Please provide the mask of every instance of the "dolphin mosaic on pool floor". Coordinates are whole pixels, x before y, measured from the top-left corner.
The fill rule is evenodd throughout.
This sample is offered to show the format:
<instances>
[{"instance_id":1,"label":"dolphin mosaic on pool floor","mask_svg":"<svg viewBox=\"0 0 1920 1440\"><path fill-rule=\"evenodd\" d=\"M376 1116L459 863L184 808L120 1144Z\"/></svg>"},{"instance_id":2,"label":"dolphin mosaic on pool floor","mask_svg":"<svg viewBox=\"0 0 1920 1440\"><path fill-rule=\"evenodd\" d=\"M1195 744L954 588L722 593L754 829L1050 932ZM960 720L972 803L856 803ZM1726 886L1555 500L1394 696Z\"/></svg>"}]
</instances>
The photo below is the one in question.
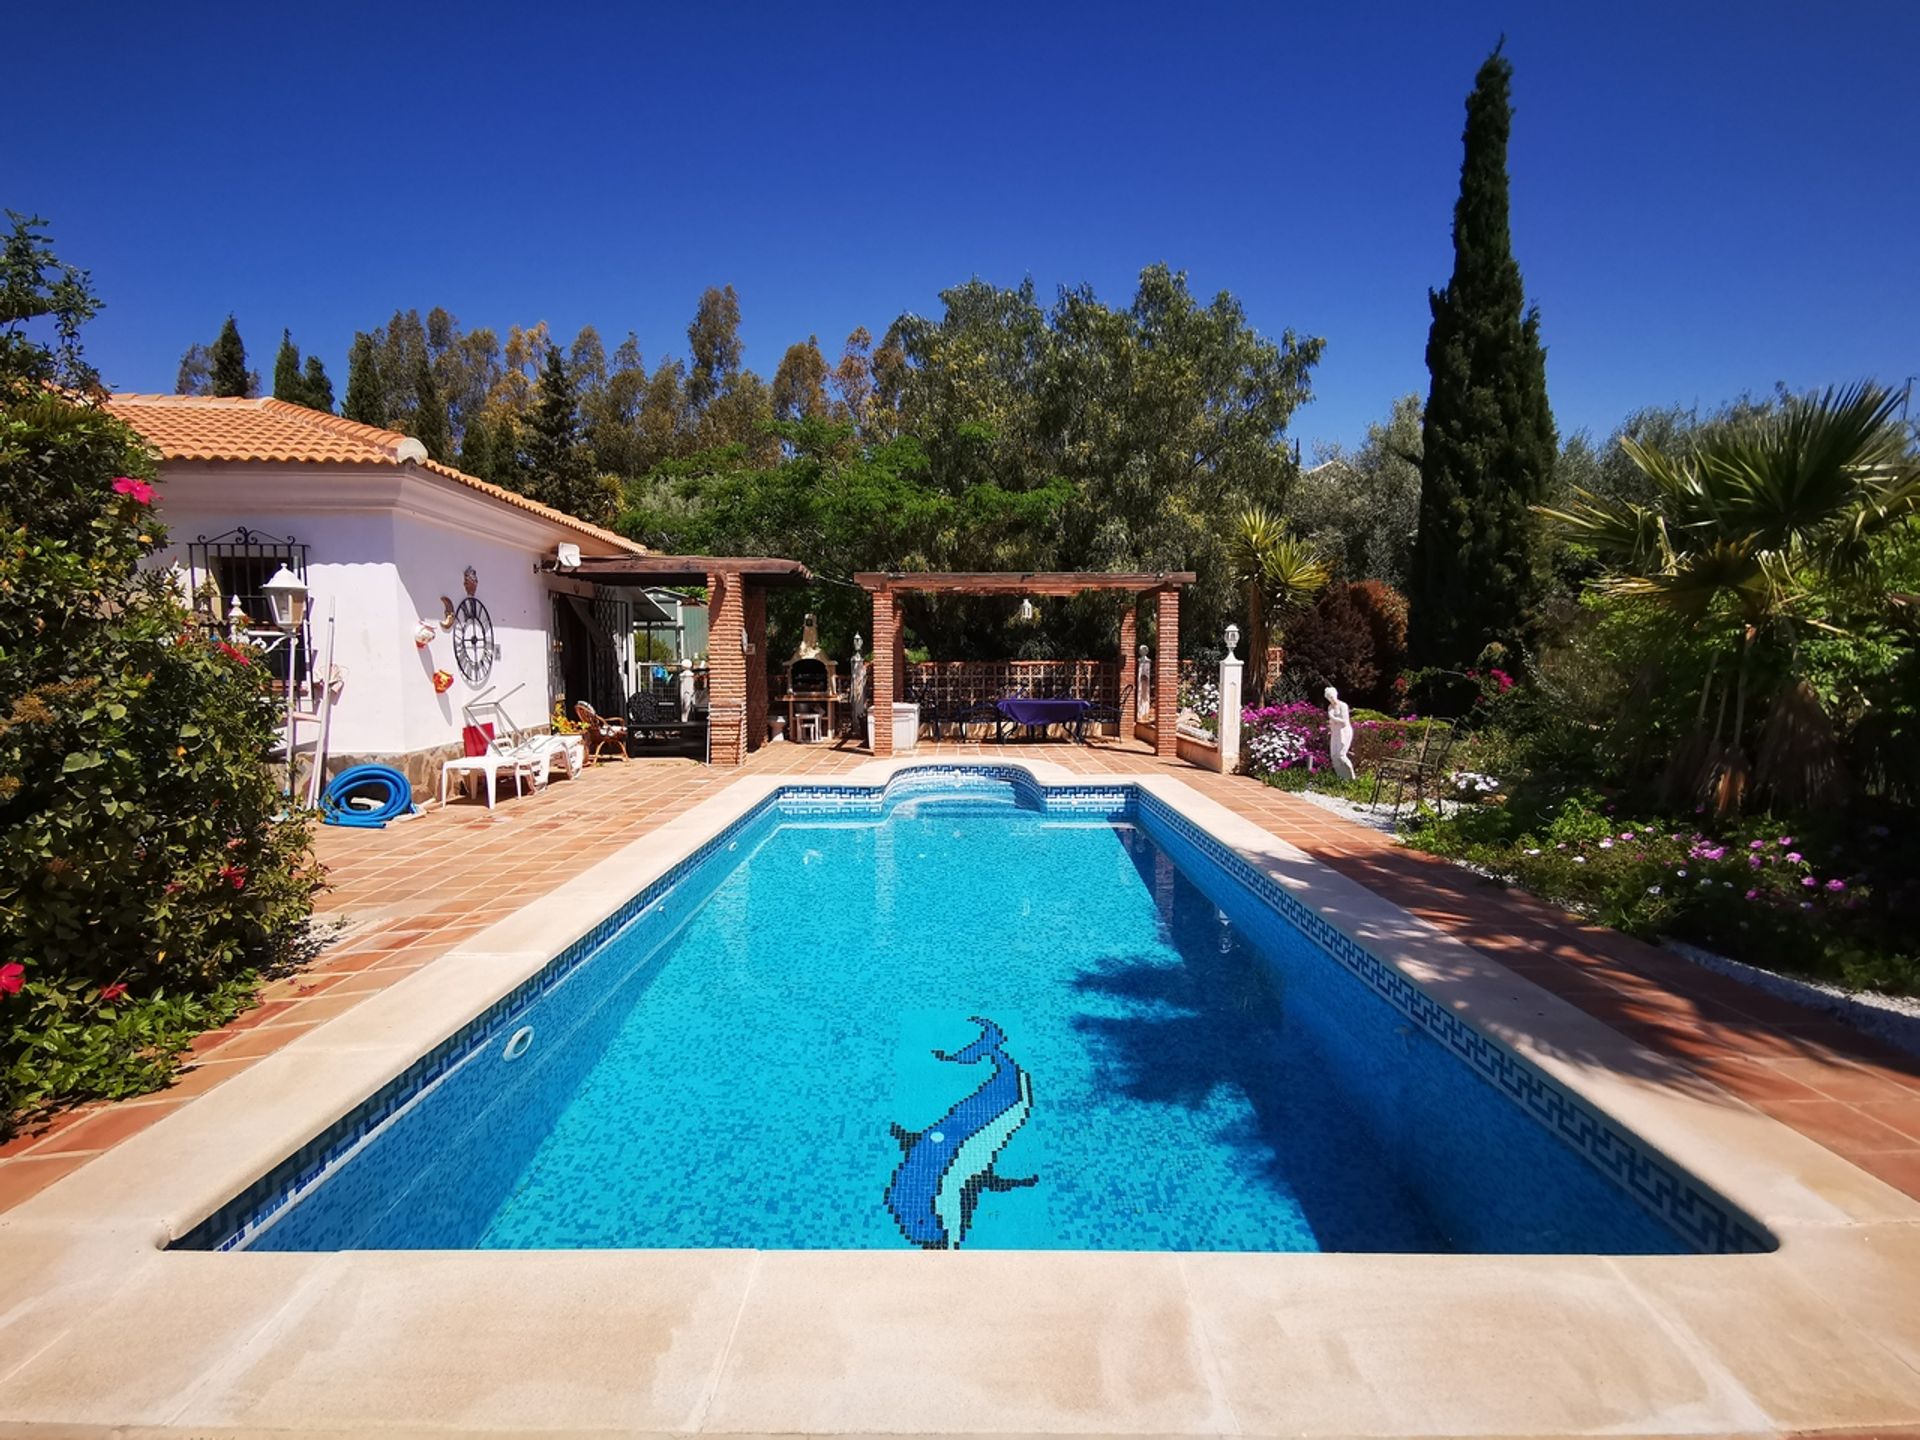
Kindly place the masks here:
<instances>
[{"instance_id":1,"label":"dolphin mosaic on pool floor","mask_svg":"<svg viewBox=\"0 0 1920 1440\"><path fill-rule=\"evenodd\" d=\"M980 1038L957 1051L933 1050L934 1060L963 1065L990 1064L991 1071L980 1085L925 1128L913 1132L893 1123L890 1132L901 1148L901 1160L889 1184L884 1201L905 1239L924 1249L958 1249L964 1243L982 1192L998 1193L1037 1186L1040 1176L1006 1177L996 1172L994 1163L1033 1110L1032 1079L1006 1051L1007 1036L992 1020L974 1015L968 1022L980 1026Z\"/></svg>"}]
</instances>

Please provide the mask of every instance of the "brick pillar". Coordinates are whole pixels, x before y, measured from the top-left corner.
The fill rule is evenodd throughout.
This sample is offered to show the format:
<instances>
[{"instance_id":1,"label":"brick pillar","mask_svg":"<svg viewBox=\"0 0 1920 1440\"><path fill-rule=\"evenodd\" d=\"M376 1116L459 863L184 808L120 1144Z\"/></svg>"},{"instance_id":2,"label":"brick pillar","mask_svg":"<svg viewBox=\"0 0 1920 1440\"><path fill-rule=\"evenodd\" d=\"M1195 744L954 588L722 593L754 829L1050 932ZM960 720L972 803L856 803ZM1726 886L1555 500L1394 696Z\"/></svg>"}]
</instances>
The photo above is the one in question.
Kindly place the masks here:
<instances>
[{"instance_id":1,"label":"brick pillar","mask_svg":"<svg viewBox=\"0 0 1920 1440\"><path fill-rule=\"evenodd\" d=\"M717 572L706 575L709 594L709 715L711 763L735 767L746 759L745 720L747 709L747 668L741 647L745 629L744 587L738 574Z\"/></svg>"},{"instance_id":2,"label":"brick pillar","mask_svg":"<svg viewBox=\"0 0 1920 1440\"><path fill-rule=\"evenodd\" d=\"M896 694L899 641L895 599L891 590L881 589L873 592L872 641L873 662L871 711L874 733L872 750L876 758L891 757L894 752L892 710Z\"/></svg>"},{"instance_id":3,"label":"brick pillar","mask_svg":"<svg viewBox=\"0 0 1920 1440\"><path fill-rule=\"evenodd\" d=\"M768 678L766 640L766 593L764 587L744 584L744 626L747 639L752 646L752 653L745 656L745 744L748 751L758 750L766 742L768 714Z\"/></svg>"},{"instance_id":4,"label":"brick pillar","mask_svg":"<svg viewBox=\"0 0 1920 1440\"><path fill-rule=\"evenodd\" d=\"M1178 758L1177 733L1179 669L1179 589L1173 585L1156 591L1156 648L1154 660L1155 698L1156 756L1164 758Z\"/></svg>"},{"instance_id":5,"label":"brick pillar","mask_svg":"<svg viewBox=\"0 0 1920 1440\"><path fill-rule=\"evenodd\" d=\"M1132 692L1138 681L1137 649L1137 598L1129 594L1121 614L1119 636L1119 693L1116 699L1121 712L1117 735L1123 740L1132 739L1138 697Z\"/></svg>"}]
</instances>

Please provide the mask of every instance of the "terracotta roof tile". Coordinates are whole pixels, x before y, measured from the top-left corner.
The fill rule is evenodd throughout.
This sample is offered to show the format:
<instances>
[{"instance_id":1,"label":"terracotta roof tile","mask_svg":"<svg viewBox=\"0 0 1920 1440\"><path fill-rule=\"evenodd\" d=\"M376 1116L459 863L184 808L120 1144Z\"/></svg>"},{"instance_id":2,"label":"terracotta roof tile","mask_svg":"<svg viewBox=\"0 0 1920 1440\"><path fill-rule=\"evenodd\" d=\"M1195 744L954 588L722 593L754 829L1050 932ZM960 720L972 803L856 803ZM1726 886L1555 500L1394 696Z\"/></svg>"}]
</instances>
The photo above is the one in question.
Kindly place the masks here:
<instances>
[{"instance_id":1,"label":"terracotta roof tile","mask_svg":"<svg viewBox=\"0 0 1920 1440\"><path fill-rule=\"evenodd\" d=\"M289 464L359 464L416 469L453 482L606 543L628 553L646 554L645 548L617 534L430 459L421 443L411 437L271 398L259 399L116 393L107 400L108 411L137 431L169 461Z\"/></svg>"}]
</instances>

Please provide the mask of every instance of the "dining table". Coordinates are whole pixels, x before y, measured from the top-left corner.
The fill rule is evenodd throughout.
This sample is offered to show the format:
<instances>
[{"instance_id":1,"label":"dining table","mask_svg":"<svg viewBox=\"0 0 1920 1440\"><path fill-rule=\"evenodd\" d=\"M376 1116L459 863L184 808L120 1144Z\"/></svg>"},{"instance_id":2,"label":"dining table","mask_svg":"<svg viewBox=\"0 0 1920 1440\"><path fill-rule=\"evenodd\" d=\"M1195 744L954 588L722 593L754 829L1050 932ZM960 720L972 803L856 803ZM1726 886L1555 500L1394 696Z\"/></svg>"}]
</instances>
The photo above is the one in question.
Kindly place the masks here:
<instances>
[{"instance_id":1,"label":"dining table","mask_svg":"<svg viewBox=\"0 0 1920 1440\"><path fill-rule=\"evenodd\" d=\"M1008 722L1031 728L1059 725L1066 727L1076 740L1083 739L1087 715L1092 703L1083 699L1060 698L1007 697L997 701L996 708Z\"/></svg>"}]
</instances>

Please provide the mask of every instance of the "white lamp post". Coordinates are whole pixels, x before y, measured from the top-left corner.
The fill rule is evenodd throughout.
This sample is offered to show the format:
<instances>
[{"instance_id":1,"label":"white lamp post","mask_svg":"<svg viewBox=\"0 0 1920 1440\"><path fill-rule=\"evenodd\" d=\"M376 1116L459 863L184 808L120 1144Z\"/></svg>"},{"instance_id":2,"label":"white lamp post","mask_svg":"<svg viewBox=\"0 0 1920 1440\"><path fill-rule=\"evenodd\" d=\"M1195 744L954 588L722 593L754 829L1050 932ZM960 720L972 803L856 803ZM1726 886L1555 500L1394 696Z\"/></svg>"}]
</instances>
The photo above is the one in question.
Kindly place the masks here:
<instances>
[{"instance_id":1,"label":"white lamp post","mask_svg":"<svg viewBox=\"0 0 1920 1440\"><path fill-rule=\"evenodd\" d=\"M304 620L309 591L304 582L284 565L261 587L271 609L273 622L277 628L290 633L297 631Z\"/></svg>"},{"instance_id":2,"label":"white lamp post","mask_svg":"<svg viewBox=\"0 0 1920 1440\"><path fill-rule=\"evenodd\" d=\"M261 588L269 603L274 624L287 635L289 650L286 684L287 795L293 796L295 783L295 690L298 671L300 630L305 618L309 592L305 583L283 564Z\"/></svg>"}]
</instances>

